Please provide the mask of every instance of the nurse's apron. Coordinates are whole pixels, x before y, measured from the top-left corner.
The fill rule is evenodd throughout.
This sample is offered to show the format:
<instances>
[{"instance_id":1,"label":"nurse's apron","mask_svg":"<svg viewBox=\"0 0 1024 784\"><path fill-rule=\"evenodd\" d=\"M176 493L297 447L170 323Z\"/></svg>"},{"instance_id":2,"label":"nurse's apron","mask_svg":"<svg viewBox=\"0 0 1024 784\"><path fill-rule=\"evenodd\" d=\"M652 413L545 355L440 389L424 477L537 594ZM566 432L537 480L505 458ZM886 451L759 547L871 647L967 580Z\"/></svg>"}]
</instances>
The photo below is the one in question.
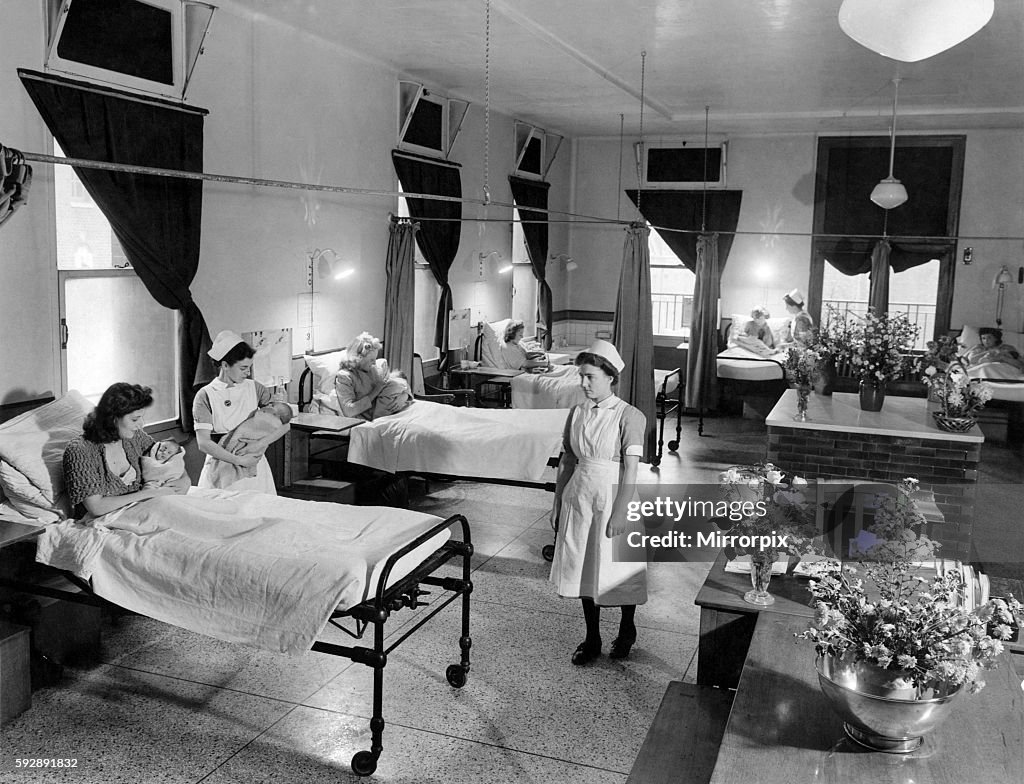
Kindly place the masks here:
<instances>
[{"instance_id":1,"label":"nurse's apron","mask_svg":"<svg viewBox=\"0 0 1024 784\"><path fill-rule=\"evenodd\" d=\"M644 604L647 600L646 563L615 559L616 552L624 555L630 550L626 543L627 532L611 538L604 536L620 478L621 463L613 459L621 452L620 421L626 403L617 399L613 406L595 407L589 403L574 410L570 427L570 444L577 457L577 465L563 492L557 537L550 578L561 597L592 597L598 605L610 606Z\"/></svg>"},{"instance_id":2,"label":"nurse's apron","mask_svg":"<svg viewBox=\"0 0 1024 784\"><path fill-rule=\"evenodd\" d=\"M209 385L205 388L210 399L213 416L213 435L221 436L232 430L251 415L259 407L254 384L243 382L241 384L227 387ZM276 495L276 488L269 464L265 457L261 455L255 476L241 479L218 489L246 490ZM213 456L207 455L196 487L209 489L217 487L213 480L213 466L216 460ZM230 401L230 405L225 405L226 401Z\"/></svg>"}]
</instances>

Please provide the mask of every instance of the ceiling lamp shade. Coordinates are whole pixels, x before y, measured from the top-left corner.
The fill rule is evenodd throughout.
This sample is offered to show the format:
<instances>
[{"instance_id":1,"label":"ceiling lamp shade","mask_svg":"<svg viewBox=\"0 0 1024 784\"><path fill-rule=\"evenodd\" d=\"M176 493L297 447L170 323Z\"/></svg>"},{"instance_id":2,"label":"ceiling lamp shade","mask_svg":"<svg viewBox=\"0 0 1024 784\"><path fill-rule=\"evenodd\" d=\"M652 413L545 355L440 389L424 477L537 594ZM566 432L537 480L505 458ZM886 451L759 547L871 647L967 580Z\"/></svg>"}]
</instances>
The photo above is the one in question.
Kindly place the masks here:
<instances>
[{"instance_id":1,"label":"ceiling lamp shade","mask_svg":"<svg viewBox=\"0 0 1024 784\"><path fill-rule=\"evenodd\" d=\"M870 196L871 201L883 209L888 210L900 206L908 200L908 195L905 187L893 174L894 155L896 139L896 121L899 81L899 77L893 80L894 86L894 95L891 131L889 170L888 176L880 181L874 188Z\"/></svg>"},{"instance_id":2,"label":"ceiling lamp shade","mask_svg":"<svg viewBox=\"0 0 1024 784\"><path fill-rule=\"evenodd\" d=\"M931 57L957 45L981 30L991 19L994 9L994 0L843 0L838 16L839 24L844 33L855 41L878 54L903 62L915 62Z\"/></svg>"}]
</instances>

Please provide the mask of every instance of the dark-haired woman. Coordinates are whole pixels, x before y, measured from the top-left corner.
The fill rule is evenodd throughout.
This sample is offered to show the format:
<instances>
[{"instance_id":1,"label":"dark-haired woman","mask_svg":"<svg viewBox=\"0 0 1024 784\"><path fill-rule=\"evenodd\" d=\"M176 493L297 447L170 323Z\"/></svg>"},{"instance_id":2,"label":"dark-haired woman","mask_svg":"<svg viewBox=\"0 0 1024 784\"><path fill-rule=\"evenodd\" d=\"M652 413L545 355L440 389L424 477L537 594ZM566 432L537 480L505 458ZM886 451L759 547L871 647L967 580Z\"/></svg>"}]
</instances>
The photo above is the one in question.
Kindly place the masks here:
<instances>
[{"instance_id":1,"label":"dark-haired woman","mask_svg":"<svg viewBox=\"0 0 1024 784\"><path fill-rule=\"evenodd\" d=\"M572 656L572 664L583 665L597 658L601 653L600 606L621 606L620 627L608 655L618 659L627 658L636 639L635 607L647 601L646 559L629 552L625 534L639 528L627 521L627 507L635 492L636 475L646 430L646 418L642 413L613 394L612 388L625 364L613 345L600 339L575 358L586 403L577 404L570 413L566 424L551 517L558 530L550 578L561 597L581 598L587 634Z\"/></svg>"},{"instance_id":2,"label":"dark-haired woman","mask_svg":"<svg viewBox=\"0 0 1024 784\"><path fill-rule=\"evenodd\" d=\"M199 390L193 403L193 416L198 448L207 456L197 486L201 488L219 488L216 478L230 473L213 471L214 462L220 460L245 468L257 467L256 476L239 479L220 489L245 490L276 494L276 490L268 462L263 454L269 444L281 437L288 428L285 424L279 431L261 440L247 443L240 454L235 454L219 445L220 438L251 416L256 410L272 401L272 395L268 388L250 378L255 350L238 335L230 331L222 331L217 336L208 354L219 366L218 377Z\"/></svg>"},{"instance_id":3,"label":"dark-haired woman","mask_svg":"<svg viewBox=\"0 0 1024 784\"><path fill-rule=\"evenodd\" d=\"M154 440L143 430L145 410L151 406L153 398L149 387L120 382L112 385L103 393L95 409L85 419L82 435L69 442L63 454L63 474L74 517L85 520L97 517L132 503L160 495L186 492L189 486L187 476L166 487L144 489L139 459L154 445Z\"/></svg>"}]
</instances>

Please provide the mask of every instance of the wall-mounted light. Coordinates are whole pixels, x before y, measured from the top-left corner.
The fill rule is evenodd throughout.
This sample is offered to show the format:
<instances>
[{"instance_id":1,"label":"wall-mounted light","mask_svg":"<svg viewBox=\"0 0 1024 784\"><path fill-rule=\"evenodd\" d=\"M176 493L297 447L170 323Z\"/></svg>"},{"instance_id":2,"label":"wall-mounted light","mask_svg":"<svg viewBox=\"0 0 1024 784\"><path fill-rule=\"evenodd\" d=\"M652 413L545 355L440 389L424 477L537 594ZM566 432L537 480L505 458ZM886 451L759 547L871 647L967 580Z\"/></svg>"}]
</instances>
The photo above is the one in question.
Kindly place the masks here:
<instances>
[{"instance_id":1,"label":"wall-mounted light","mask_svg":"<svg viewBox=\"0 0 1024 784\"><path fill-rule=\"evenodd\" d=\"M497 270L499 274L507 274L513 270L513 265L510 261L501 266Z\"/></svg>"},{"instance_id":2,"label":"wall-mounted light","mask_svg":"<svg viewBox=\"0 0 1024 784\"><path fill-rule=\"evenodd\" d=\"M556 262L563 263L567 272L570 272L578 269L578 265L569 254L561 253L563 254L552 254L550 257L551 260Z\"/></svg>"},{"instance_id":3,"label":"wall-mounted light","mask_svg":"<svg viewBox=\"0 0 1024 784\"><path fill-rule=\"evenodd\" d=\"M1006 265L1002 265L1000 269L996 274L993 280L992 287L997 290L996 309L996 317L995 321L998 328L1003 324L1001 319L1004 302L1005 290L1008 285L1014 282L1014 277Z\"/></svg>"},{"instance_id":4,"label":"wall-mounted light","mask_svg":"<svg viewBox=\"0 0 1024 784\"><path fill-rule=\"evenodd\" d=\"M309 254L309 262L308 283L312 289L314 270L317 278L321 280L340 280L351 276L355 271L355 267L352 262L344 260L331 248L316 249Z\"/></svg>"}]
</instances>

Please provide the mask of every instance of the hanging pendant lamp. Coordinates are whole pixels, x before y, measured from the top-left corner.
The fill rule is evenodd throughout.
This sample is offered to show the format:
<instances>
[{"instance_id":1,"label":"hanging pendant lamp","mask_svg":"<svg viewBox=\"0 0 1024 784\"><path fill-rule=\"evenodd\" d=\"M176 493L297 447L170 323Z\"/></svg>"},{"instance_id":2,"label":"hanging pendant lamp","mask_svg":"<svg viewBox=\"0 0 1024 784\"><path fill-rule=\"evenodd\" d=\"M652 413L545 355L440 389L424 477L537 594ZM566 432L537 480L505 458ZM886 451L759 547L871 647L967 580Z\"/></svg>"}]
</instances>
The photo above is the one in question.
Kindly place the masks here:
<instances>
[{"instance_id":1,"label":"hanging pendant lamp","mask_svg":"<svg viewBox=\"0 0 1024 784\"><path fill-rule=\"evenodd\" d=\"M844 0L838 14L839 24L844 33L858 43L879 54L902 62L916 62L936 55L961 43L984 27L993 16L994 0Z\"/></svg>"},{"instance_id":2,"label":"hanging pendant lamp","mask_svg":"<svg viewBox=\"0 0 1024 784\"><path fill-rule=\"evenodd\" d=\"M896 117L898 96L899 78L893 78L894 90L893 113L892 119L889 170L888 176L880 181L874 188L870 196L871 201L880 207L887 210L900 206L908 200L908 195L905 187L893 174L894 157L896 138Z\"/></svg>"}]
</instances>

